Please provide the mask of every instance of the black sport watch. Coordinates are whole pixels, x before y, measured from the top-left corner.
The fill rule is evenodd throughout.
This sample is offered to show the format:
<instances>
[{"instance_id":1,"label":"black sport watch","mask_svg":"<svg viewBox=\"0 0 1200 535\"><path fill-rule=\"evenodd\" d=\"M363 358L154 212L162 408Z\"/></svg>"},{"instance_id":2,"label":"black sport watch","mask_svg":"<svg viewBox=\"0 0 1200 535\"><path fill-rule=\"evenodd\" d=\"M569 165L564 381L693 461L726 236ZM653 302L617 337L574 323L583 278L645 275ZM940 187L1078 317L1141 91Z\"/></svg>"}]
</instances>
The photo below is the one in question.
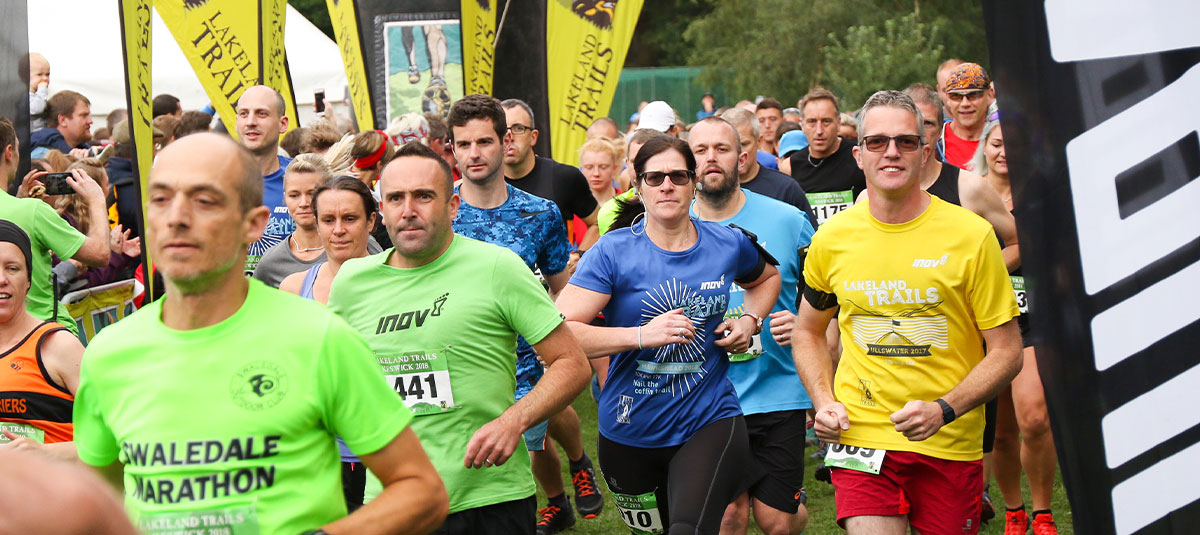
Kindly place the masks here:
<instances>
[{"instance_id":1,"label":"black sport watch","mask_svg":"<svg viewBox=\"0 0 1200 535\"><path fill-rule=\"evenodd\" d=\"M937 398L936 403L942 408L943 425L948 425L956 419L956 414L953 408L943 398Z\"/></svg>"}]
</instances>

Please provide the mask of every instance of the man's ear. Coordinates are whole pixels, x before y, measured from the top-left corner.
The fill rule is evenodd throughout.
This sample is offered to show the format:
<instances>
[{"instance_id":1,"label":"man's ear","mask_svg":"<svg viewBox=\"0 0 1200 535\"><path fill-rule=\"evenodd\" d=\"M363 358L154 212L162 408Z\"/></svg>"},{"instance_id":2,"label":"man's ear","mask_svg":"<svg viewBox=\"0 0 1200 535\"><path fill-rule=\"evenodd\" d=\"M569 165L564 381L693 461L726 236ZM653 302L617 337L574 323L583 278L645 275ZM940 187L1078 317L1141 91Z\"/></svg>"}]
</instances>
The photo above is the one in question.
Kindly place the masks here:
<instances>
[{"instance_id":1,"label":"man's ear","mask_svg":"<svg viewBox=\"0 0 1200 535\"><path fill-rule=\"evenodd\" d=\"M289 117L285 115L281 117L280 124L280 128L279 132L282 134L286 132L289 122Z\"/></svg>"}]
</instances>

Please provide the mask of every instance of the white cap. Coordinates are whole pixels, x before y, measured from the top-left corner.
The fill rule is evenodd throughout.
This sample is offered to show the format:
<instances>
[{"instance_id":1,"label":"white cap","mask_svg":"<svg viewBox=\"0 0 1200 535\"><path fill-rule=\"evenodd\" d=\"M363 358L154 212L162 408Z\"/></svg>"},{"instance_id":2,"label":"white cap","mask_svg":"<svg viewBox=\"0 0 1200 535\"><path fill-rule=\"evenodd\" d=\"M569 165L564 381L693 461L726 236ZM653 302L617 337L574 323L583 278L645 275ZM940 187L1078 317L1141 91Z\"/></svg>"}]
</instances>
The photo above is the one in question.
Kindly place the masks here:
<instances>
[{"instance_id":1,"label":"white cap","mask_svg":"<svg viewBox=\"0 0 1200 535\"><path fill-rule=\"evenodd\" d=\"M640 112L640 116L638 125L638 129L652 129L665 133L676 124L676 116L674 111L669 104L663 101L654 101L646 105Z\"/></svg>"}]
</instances>

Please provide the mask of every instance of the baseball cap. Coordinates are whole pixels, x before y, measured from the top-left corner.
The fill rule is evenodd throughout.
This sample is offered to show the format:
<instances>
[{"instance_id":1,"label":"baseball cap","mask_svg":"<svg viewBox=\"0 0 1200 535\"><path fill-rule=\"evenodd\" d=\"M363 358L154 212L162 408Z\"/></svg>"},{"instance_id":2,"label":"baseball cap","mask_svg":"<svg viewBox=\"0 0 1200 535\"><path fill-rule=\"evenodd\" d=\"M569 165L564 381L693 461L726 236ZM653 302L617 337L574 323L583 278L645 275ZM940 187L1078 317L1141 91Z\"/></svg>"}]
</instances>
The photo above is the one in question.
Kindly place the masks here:
<instances>
[{"instance_id":1,"label":"baseball cap","mask_svg":"<svg viewBox=\"0 0 1200 535\"><path fill-rule=\"evenodd\" d=\"M402 115L393 119L385 134L392 140L394 146L399 147L411 141L419 141L424 142L428 137L430 133L428 122L423 115L411 112Z\"/></svg>"},{"instance_id":2,"label":"baseball cap","mask_svg":"<svg viewBox=\"0 0 1200 535\"><path fill-rule=\"evenodd\" d=\"M794 130L784 133L780 140L778 152L781 157L786 157L792 152L804 149L810 144L802 130Z\"/></svg>"},{"instance_id":3,"label":"baseball cap","mask_svg":"<svg viewBox=\"0 0 1200 535\"><path fill-rule=\"evenodd\" d=\"M663 101L653 101L646 105L640 112L638 127L640 129L648 128L666 133L676 122L675 112L670 105Z\"/></svg>"},{"instance_id":4,"label":"baseball cap","mask_svg":"<svg viewBox=\"0 0 1200 535\"><path fill-rule=\"evenodd\" d=\"M975 63L964 63L953 70L947 80L946 87L946 91L967 90L985 90L989 88L991 81L987 72L979 65Z\"/></svg>"}]
</instances>

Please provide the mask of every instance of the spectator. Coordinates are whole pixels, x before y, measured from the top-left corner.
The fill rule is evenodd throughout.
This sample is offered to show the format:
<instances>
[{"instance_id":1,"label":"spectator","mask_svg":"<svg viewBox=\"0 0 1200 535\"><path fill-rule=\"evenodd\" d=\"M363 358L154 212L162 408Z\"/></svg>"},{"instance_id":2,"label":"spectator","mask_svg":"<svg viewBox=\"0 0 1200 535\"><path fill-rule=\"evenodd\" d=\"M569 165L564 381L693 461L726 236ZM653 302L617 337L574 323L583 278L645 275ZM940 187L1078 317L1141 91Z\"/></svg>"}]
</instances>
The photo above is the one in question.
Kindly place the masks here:
<instances>
[{"instance_id":1,"label":"spectator","mask_svg":"<svg viewBox=\"0 0 1200 535\"><path fill-rule=\"evenodd\" d=\"M702 96L701 103L701 109L696 112L696 121L715 115L715 98L711 92L707 92Z\"/></svg>"},{"instance_id":2,"label":"spectator","mask_svg":"<svg viewBox=\"0 0 1200 535\"><path fill-rule=\"evenodd\" d=\"M168 114L158 116L153 119L152 124L154 128L161 132L163 140L161 143L158 143L158 150L177 139L177 133L180 123L180 119L174 115Z\"/></svg>"},{"instance_id":3,"label":"spectator","mask_svg":"<svg viewBox=\"0 0 1200 535\"><path fill-rule=\"evenodd\" d=\"M68 90L63 90L53 95L47 102L45 113L47 127L31 132L30 141L32 146L31 157L38 158L50 149L56 149L65 154L78 150L74 155L78 158L86 157L87 142L91 137L90 127L93 123L90 108L90 101L80 93Z\"/></svg>"},{"instance_id":4,"label":"spectator","mask_svg":"<svg viewBox=\"0 0 1200 535\"><path fill-rule=\"evenodd\" d=\"M115 126L121 122L127 120L128 116L127 110L123 108L119 108L110 112L106 117L106 128L110 134L115 131Z\"/></svg>"},{"instance_id":5,"label":"spectator","mask_svg":"<svg viewBox=\"0 0 1200 535\"><path fill-rule=\"evenodd\" d=\"M455 157L452 144L448 136L449 132L445 119L438 114L426 112L425 117L430 127L430 139L429 146L445 160L452 170L452 178L456 181L461 179L460 171L457 166L457 161Z\"/></svg>"},{"instance_id":6,"label":"spectator","mask_svg":"<svg viewBox=\"0 0 1200 535\"><path fill-rule=\"evenodd\" d=\"M302 149L311 130L309 127L298 127L285 134L280 142L280 148L284 150L290 157L294 158L303 153Z\"/></svg>"},{"instance_id":7,"label":"spectator","mask_svg":"<svg viewBox=\"0 0 1200 535\"><path fill-rule=\"evenodd\" d=\"M615 121L608 117L600 117L593 122L586 131L586 136L588 140L599 138L610 140L617 140L621 138L621 133Z\"/></svg>"},{"instance_id":8,"label":"spectator","mask_svg":"<svg viewBox=\"0 0 1200 535\"><path fill-rule=\"evenodd\" d=\"M22 73L28 72L29 97L30 129L34 131L45 128L45 120L42 116L46 109L49 92L50 66L45 57L38 53L30 53L27 57L28 67L20 69Z\"/></svg>"},{"instance_id":9,"label":"spectator","mask_svg":"<svg viewBox=\"0 0 1200 535\"><path fill-rule=\"evenodd\" d=\"M129 231L132 238L140 237L140 230L137 222L141 220L142 214L140 202L140 182L135 171L133 159L135 149L130 136L128 121L123 121L116 125L113 133L114 153L104 165L116 199L117 221ZM164 134L155 128L152 132L155 147L159 146L165 139Z\"/></svg>"},{"instance_id":10,"label":"spectator","mask_svg":"<svg viewBox=\"0 0 1200 535\"><path fill-rule=\"evenodd\" d=\"M352 174L369 187L373 188L383 168L391 159L396 149L387 135L379 130L361 132L354 135L350 150L350 156L354 160Z\"/></svg>"},{"instance_id":11,"label":"spectator","mask_svg":"<svg viewBox=\"0 0 1200 535\"><path fill-rule=\"evenodd\" d=\"M152 117L155 118L165 115L172 115L178 118L183 113L179 99L169 94L161 94L154 97L152 104Z\"/></svg>"},{"instance_id":12,"label":"spectator","mask_svg":"<svg viewBox=\"0 0 1200 535\"><path fill-rule=\"evenodd\" d=\"M175 134L176 139L192 133L208 131L212 120L212 115L201 111L192 110L183 113L180 119L180 124L177 128Z\"/></svg>"},{"instance_id":13,"label":"spectator","mask_svg":"<svg viewBox=\"0 0 1200 535\"><path fill-rule=\"evenodd\" d=\"M86 236L71 227L46 203L36 199L16 198L7 194L7 182L14 179L19 157L19 144L13 124L6 118L0 119L0 178L4 183L0 189L0 212L4 218L17 224L29 235L34 246L33 255L32 286L28 293L26 308L29 313L42 320L56 320L78 335L78 327L63 307L57 307L50 281L51 250L61 258L71 258L92 266L104 266L109 260L109 237L103 192L97 183L81 171L75 171L67 182L77 192L88 198L90 213L90 231ZM22 195L29 195L45 172L35 171L26 175L18 192Z\"/></svg>"},{"instance_id":14,"label":"spectator","mask_svg":"<svg viewBox=\"0 0 1200 535\"><path fill-rule=\"evenodd\" d=\"M307 153L323 155L335 144L339 142L343 136L335 126L327 121L323 120L315 123L310 129L301 147L300 153ZM339 174L337 167L333 167L335 174Z\"/></svg>"},{"instance_id":15,"label":"spectator","mask_svg":"<svg viewBox=\"0 0 1200 535\"><path fill-rule=\"evenodd\" d=\"M77 265L71 262L71 267L56 268L55 273L61 273L61 278L70 281L69 287L71 291L99 286L132 277L132 271L138 265L141 254L140 238L131 237L132 232L119 223L109 229L109 260L106 266L87 270L79 274ZM78 193L59 196L56 202L56 210L69 224L85 235L89 233L91 224L90 206L86 198ZM87 158L73 163L67 168L68 172L79 169L96 180L107 198L111 190L107 173L101 161L95 158Z\"/></svg>"},{"instance_id":16,"label":"spectator","mask_svg":"<svg viewBox=\"0 0 1200 535\"><path fill-rule=\"evenodd\" d=\"M92 139L89 143L90 146L101 146L111 144L111 131L106 127L100 127L92 132Z\"/></svg>"},{"instance_id":17,"label":"spectator","mask_svg":"<svg viewBox=\"0 0 1200 535\"><path fill-rule=\"evenodd\" d=\"M755 114L760 123L761 135L759 142L760 149L758 159L762 164L772 168L775 162L774 157L777 153L777 148L775 144L777 126L783 121L783 108L781 103L776 99L768 97L759 102L756 107Z\"/></svg>"},{"instance_id":18,"label":"spectator","mask_svg":"<svg viewBox=\"0 0 1200 535\"><path fill-rule=\"evenodd\" d=\"M31 162L39 162L39 164L34 166L49 173L64 172L68 166L72 163L71 159L56 149L52 149L42 156L44 157L31 160Z\"/></svg>"}]
</instances>

